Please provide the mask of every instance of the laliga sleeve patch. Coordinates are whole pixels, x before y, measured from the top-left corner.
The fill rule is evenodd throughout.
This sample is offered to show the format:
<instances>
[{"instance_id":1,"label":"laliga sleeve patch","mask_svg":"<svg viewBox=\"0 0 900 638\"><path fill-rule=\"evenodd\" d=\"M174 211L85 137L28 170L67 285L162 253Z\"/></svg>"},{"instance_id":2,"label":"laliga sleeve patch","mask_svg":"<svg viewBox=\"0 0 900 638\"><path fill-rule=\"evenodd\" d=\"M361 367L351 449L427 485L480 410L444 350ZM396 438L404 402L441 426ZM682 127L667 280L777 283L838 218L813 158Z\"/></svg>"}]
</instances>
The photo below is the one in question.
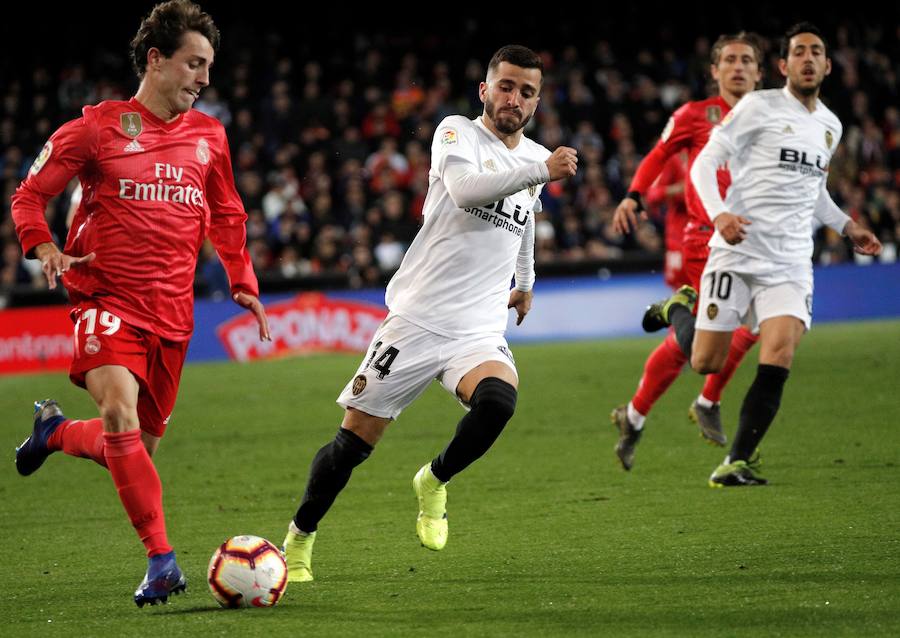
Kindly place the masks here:
<instances>
[{"instance_id":1,"label":"laliga sleeve patch","mask_svg":"<svg viewBox=\"0 0 900 638\"><path fill-rule=\"evenodd\" d=\"M39 154L33 163L29 171L30 175L37 175L51 156L53 149L53 145L51 141L47 141Z\"/></svg>"},{"instance_id":2,"label":"laliga sleeve patch","mask_svg":"<svg viewBox=\"0 0 900 638\"><path fill-rule=\"evenodd\" d=\"M727 113L721 122L721 126L725 127L728 123L732 121L734 116L734 110L730 110L728 114Z\"/></svg>"},{"instance_id":3,"label":"laliga sleeve patch","mask_svg":"<svg viewBox=\"0 0 900 638\"><path fill-rule=\"evenodd\" d=\"M663 142L667 142L670 136L674 129L675 123L674 118L670 117L665 127L660 136Z\"/></svg>"},{"instance_id":4,"label":"laliga sleeve patch","mask_svg":"<svg viewBox=\"0 0 900 638\"><path fill-rule=\"evenodd\" d=\"M453 145L458 143L458 135L455 129L450 128L444 130L441 135L441 145L444 146Z\"/></svg>"}]
</instances>

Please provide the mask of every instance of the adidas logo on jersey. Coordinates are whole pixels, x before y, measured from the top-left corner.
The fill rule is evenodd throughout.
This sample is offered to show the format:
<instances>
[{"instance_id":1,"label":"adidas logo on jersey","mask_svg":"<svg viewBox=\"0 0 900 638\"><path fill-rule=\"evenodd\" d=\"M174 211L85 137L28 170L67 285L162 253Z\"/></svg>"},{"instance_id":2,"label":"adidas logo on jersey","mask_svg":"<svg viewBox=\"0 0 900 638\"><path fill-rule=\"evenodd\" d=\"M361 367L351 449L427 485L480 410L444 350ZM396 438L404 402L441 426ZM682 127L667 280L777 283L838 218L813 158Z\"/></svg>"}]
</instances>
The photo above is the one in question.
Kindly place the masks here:
<instances>
[{"instance_id":1,"label":"adidas logo on jersey","mask_svg":"<svg viewBox=\"0 0 900 638\"><path fill-rule=\"evenodd\" d=\"M782 132L784 134L792 134L794 133L793 130L790 125L786 125Z\"/></svg>"},{"instance_id":2,"label":"adidas logo on jersey","mask_svg":"<svg viewBox=\"0 0 900 638\"><path fill-rule=\"evenodd\" d=\"M137 139L134 139L130 142L124 148L124 152L142 152L146 150L138 143Z\"/></svg>"}]
</instances>

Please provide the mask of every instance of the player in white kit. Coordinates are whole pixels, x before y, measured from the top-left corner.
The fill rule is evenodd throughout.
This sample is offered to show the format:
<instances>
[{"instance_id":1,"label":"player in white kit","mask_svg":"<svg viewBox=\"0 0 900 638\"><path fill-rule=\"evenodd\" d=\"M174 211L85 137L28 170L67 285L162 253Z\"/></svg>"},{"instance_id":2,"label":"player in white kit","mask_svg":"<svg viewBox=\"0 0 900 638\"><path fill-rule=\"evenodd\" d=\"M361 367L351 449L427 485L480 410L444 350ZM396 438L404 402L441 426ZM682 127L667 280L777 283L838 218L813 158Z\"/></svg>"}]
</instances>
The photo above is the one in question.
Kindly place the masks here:
<instances>
[{"instance_id":1,"label":"player in white kit","mask_svg":"<svg viewBox=\"0 0 900 638\"><path fill-rule=\"evenodd\" d=\"M352 470L367 458L389 424L436 379L468 408L446 448L414 476L413 485L420 503L416 531L423 546L439 551L447 542L446 483L489 449L515 411L518 375L504 335L509 307L516 309L519 324L532 306L534 214L542 209L539 197L543 184L576 174L576 150L563 146L552 152L523 136L523 129L536 111L542 80L542 62L532 50L514 45L501 48L491 59L485 80L479 87L484 113L473 121L461 116L446 117L437 127L432 144L432 160L422 226L386 290L387 317L377 331L360 366L336 401L346 410L336 437L315 454L303 500L289 527L284 546L291 581L312 581L311 552L318 524L350 477ZM509 289L514 274L516 287Z\"/></svg>"},{"instance_id":2,"label":"player in white kit","mask_svg":"<svg viewBox=\"0 0 900 638\"><path fill-rule=\"evenodd\" d=\"M824 39L815 25L803 22L791 28L783 38L779 68L787 80L784 89L757 91L746 95L714 131L693 165L690 177L717 230L710 241L710 256L702 276L696 324L690 312L693 299L674 298L657 308L663 320L674 325L677 339L695 371L704 374L718 371L725 362L733 332L745 319L761 334L758 373L747 393L740 412L739 427L729 454L708 479L711 487L757 485L768 482L754 473L753 454L776 414L796 348L812 320L812 220L814 216L851 239L859 253L878 254L882 247L875 236L845 215L831 199L826 189L829 162L841 138L842 126L837 117L818 99L820 86L832 68ZM733 182L723 202L717 186L716 168L728 163Z\"/></svg>"}]
</instances>

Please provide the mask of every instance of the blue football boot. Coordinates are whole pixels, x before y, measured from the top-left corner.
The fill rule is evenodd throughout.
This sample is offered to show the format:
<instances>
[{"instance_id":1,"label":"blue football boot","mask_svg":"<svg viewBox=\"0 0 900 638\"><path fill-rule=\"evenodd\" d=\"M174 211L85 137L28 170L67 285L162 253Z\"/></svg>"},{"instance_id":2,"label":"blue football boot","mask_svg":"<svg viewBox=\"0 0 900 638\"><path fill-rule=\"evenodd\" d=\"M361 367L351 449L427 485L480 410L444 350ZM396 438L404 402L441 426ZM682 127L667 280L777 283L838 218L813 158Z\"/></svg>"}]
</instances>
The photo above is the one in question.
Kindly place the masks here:
<instances>
[{"instance_id":1,"label":"blue football boot","mask_svg":"<svg viewBox=\"0 0 900 638\"><path fill-rule=\"evenodd\" d=\"M32 434L16 449L16 456L15 460L16 468L20 475L27 476L35 472L53 451L48 449L47 442L49 438L66 418L55 400L48 399L43 401L34 403L34 422Z\"/></svg>"},{"instance_id":2,"label":"blue football boot","mask_svg":"<svg viewBox=\"0 0 900 638\"><path fill-rule=\"evenodd\" d=\"M176 562L175 551L163 554L150 557L146 575L134 594L134 600L138 607L142 607L146 604L154 605L158 603L166 603L170 594L176 594L185 591L187 583L186 579Z\"/></svg>"}]
</instances>

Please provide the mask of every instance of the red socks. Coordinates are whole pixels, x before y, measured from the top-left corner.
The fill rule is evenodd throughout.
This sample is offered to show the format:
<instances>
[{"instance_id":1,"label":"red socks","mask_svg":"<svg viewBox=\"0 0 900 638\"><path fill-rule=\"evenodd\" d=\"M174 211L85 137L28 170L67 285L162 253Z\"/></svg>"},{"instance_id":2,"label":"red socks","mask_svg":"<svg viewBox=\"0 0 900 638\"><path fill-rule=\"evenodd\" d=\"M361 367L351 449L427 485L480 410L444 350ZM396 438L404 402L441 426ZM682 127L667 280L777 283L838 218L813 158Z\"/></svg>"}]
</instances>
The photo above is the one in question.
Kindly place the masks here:
<instances>
[{"instance_id":1,"label":"red socks","mask_svg":"<svg viewBox=\"0 0 900 638\"><path fill-rule=\"evenodd\" d=\"M718 373L707 375L702 392L703 397L715 403L720 401L723 390L730 380L745 355L758 340L759 336L752 333L745 327L741 325L733 334L728 357L723 367Z\"/></svg>"},{"instance_id":2,"label":"red socks","mask_svg":"<svg viewBox=\"0 0 900 638\"><path fill-rule=\"evenodd\" d=\"M666 391L678 376L683 366L687 362L687 358L681 350L676 342L672 331L670 330L663 342L653 351L646 361L644 371L637 390L632 400L632 404L637 411L646 417L653 405Z\"/></svg>"},{"instance_id":3,"label":"red socks","mask_svg":"<svg viewBox=\"0 0 900 638\"><path fill-rule=\"evenodd\" d=\"M104 452L104 443L102 419L96 418L88 420L67 420L60 424L48 440L48 447L52 450L62 451L68 455L90 459L107 468Z\"/></svg>"},{"instance_id":4,"label":"red socks","mask_svg":"<svg viewBox=\"0 0 900 638\"><path fill-rule=\"evenodd\" d=\"M162 491L160 479L152 462L141 440L141 431L137 429L126 432L116 433L104 432L106 462L124 507L134 527L146 548L148 557L169 552L173 549L168 543L162 504Z\"/></svg>"}]
</instances>

